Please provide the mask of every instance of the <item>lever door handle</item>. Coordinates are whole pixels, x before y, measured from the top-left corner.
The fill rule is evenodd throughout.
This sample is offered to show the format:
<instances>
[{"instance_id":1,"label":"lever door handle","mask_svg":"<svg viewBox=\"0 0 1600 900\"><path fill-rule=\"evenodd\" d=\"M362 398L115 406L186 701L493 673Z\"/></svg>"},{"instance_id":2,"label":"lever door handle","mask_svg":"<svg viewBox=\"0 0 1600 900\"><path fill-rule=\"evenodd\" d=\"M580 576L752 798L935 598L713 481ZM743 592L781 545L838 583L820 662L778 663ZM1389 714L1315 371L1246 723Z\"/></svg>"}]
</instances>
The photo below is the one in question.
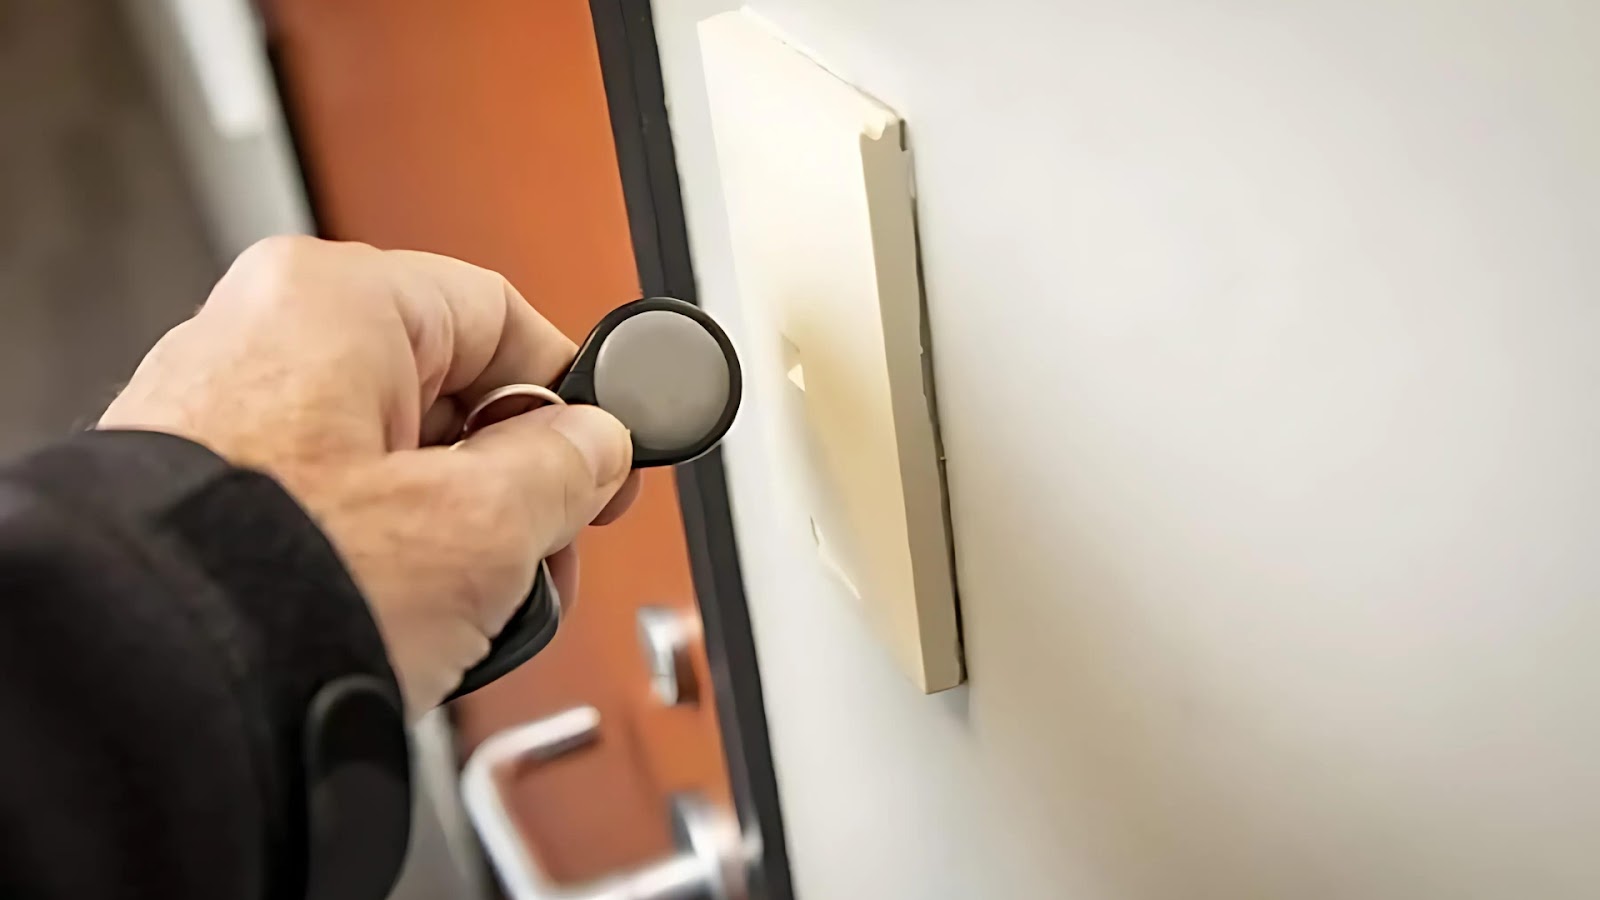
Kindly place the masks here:
<instances>
[{"instance_id":1,"label":"lever door handle","mask_svg":"<svg viewBox=\"0 0 1600 900\"><path fill-rule=\"evenodd\" d=\"M694 794L674 796L670 809L678 850L672 856L582 885L562 885L552 882L537 864L505 806L496 775L514 763L537 765L588 745L598 736L600 713L587 705L498 732L479 746L463 768L461 779L463 805L510 900L748 900L746 868L750 855L735 818Z\"/></svg>"}]
</instances>

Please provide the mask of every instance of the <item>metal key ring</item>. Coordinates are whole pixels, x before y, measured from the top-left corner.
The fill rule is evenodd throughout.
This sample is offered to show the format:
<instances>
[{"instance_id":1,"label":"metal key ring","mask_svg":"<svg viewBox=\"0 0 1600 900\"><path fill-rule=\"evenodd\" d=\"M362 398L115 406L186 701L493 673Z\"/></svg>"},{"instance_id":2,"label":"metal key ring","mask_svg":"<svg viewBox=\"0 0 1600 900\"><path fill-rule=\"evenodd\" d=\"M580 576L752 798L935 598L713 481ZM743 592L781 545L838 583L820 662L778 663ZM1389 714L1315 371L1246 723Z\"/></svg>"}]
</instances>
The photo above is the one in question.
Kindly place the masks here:
<instances>
[{"instance_id":1,"label":"metal key ring","mask_svg":"<svg viewBox=\"0 0 1600 900\"><path fill-rule=\"evenodd\" d=\"M457 444L479 429L478 422L490 408L510 398L529 398L543 401L543 405L566 406L567 402L551 388L535 384L510 384L492 390L483 396L471 409L463 420ZM493 421L497 422L536 409L539 405L527 405Z\"/></svg>"}]
</instances>

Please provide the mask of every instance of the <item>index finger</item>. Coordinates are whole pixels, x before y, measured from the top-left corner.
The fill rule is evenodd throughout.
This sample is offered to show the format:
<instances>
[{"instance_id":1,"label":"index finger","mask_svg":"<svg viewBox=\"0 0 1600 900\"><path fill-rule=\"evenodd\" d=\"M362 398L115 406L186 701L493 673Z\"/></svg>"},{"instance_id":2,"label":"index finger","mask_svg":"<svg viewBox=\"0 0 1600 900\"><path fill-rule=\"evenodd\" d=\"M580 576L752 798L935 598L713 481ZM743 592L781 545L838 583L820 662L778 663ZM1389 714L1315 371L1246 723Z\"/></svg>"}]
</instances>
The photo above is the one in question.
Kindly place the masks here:
<instances>
[{"instance_id":1,"label":"index finger","mask_svg":"<svg viewBox=\"0 0 1600 900\"><path fill-rule=\"evenodd\" d=\"M539 313L500 273L449 257L417 251L384 251L385 265L413 349L424 410L439 396L453 396L468 407L489 390L513 383L549 384L569 366L576 352L576 345Z\"/></svg>"}]
</instances>

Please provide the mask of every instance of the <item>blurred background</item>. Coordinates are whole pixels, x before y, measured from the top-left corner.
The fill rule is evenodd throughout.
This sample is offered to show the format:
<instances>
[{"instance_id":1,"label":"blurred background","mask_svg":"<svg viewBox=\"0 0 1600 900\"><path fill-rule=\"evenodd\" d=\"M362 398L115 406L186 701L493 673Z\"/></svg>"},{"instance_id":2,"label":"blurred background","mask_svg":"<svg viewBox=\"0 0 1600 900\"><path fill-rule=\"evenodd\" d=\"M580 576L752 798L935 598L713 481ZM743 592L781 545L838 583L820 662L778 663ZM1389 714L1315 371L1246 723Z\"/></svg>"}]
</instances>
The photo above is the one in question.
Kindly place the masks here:
<instances>
[{"instance_id":1,"label":"blurred background","mask_svg":"<svg viewBox=\"0 0 1600 900\"><path fill-rule=\"evenodd\" d=\"M0 146L0 381L0 455L12 455L68 430L90 424L150 344L203 300L228 250L207 222L156 79L127 9L106 0L3 0L0 4L0 120L6 122Z\"/></svg>"},{"instance_id":2,"label":"blurred background","mask_svg":"<svg viewBox=\"0 0 1600 900\"><path fill-rule=\"evenodd\" d=\"M90 427L153 342L196 309L237 252L260 236L313 230L255 10L240 1L0 0L0 223L0 458L21 454L76 429ZM478 885L476 861L459 849L453 857L434 800L424 791L416 817L412 861L394 899L415 900L461 896ZM453 766L447 726L441 719L418 731L419 747L434 756L447 803Z\"/></svg>"},{"instance_id":3,"label":"blurred background","mask_svg":"<svg viewBox=\"0 0 1600 900\"><path fill-rule=\"evenodd\" d=\"M153 342L196 309L237 252L268 234L300 233L450 254L504 272L558 327L579 338L610 308L641 296L590 5L586 0L486 0L463 5L404 0L0 0L0 431L0 457L10 457L92 424ZM726 806L730 791L712 698L667 708L654 699L634 620L644 606L694 617L695 601L673 475L651 472L627 521L585 538L584 611L562 625L562 639L524 668L427 719L414 736L420 784L411 855L394 900L488 896L490 881L455 787L461 761L494 732L583 704L602 712L601 737L555 770L504 788L511 815L553 878L576 882L662 857L674 848L667 811L671 798L690 790ZM700 678L709 679L704 649L683 647Z\"/></svg>"}]
</instances>

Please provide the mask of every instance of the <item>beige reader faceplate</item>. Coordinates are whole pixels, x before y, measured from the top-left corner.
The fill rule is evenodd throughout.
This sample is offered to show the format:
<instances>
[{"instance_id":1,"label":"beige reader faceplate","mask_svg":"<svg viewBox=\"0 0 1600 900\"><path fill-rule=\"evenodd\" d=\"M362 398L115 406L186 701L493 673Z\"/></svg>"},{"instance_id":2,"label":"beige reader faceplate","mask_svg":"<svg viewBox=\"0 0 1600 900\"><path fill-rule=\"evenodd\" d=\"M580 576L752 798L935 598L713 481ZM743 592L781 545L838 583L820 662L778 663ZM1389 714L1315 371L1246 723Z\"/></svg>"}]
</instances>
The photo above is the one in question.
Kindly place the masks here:
<instances>
[{"instance_id":1,"label":"beige reader faceplate","mask_svg":"<svg viewBox=\"0 0 1600 900\"><path fill-rule=\"evenodd\" d=\"M783 380L780 390L803 393L800 428L807 447L806 497L819 561L844 583L898 663L926 693L951 688L963 679L952 557L923 319L910 165L901 118L783 41L764 22L743 11L702 21L699 34L741 303L775 334L750 336L770 341L767 371L747 371L748 380Z\"/></svg>"}]
</instances>

